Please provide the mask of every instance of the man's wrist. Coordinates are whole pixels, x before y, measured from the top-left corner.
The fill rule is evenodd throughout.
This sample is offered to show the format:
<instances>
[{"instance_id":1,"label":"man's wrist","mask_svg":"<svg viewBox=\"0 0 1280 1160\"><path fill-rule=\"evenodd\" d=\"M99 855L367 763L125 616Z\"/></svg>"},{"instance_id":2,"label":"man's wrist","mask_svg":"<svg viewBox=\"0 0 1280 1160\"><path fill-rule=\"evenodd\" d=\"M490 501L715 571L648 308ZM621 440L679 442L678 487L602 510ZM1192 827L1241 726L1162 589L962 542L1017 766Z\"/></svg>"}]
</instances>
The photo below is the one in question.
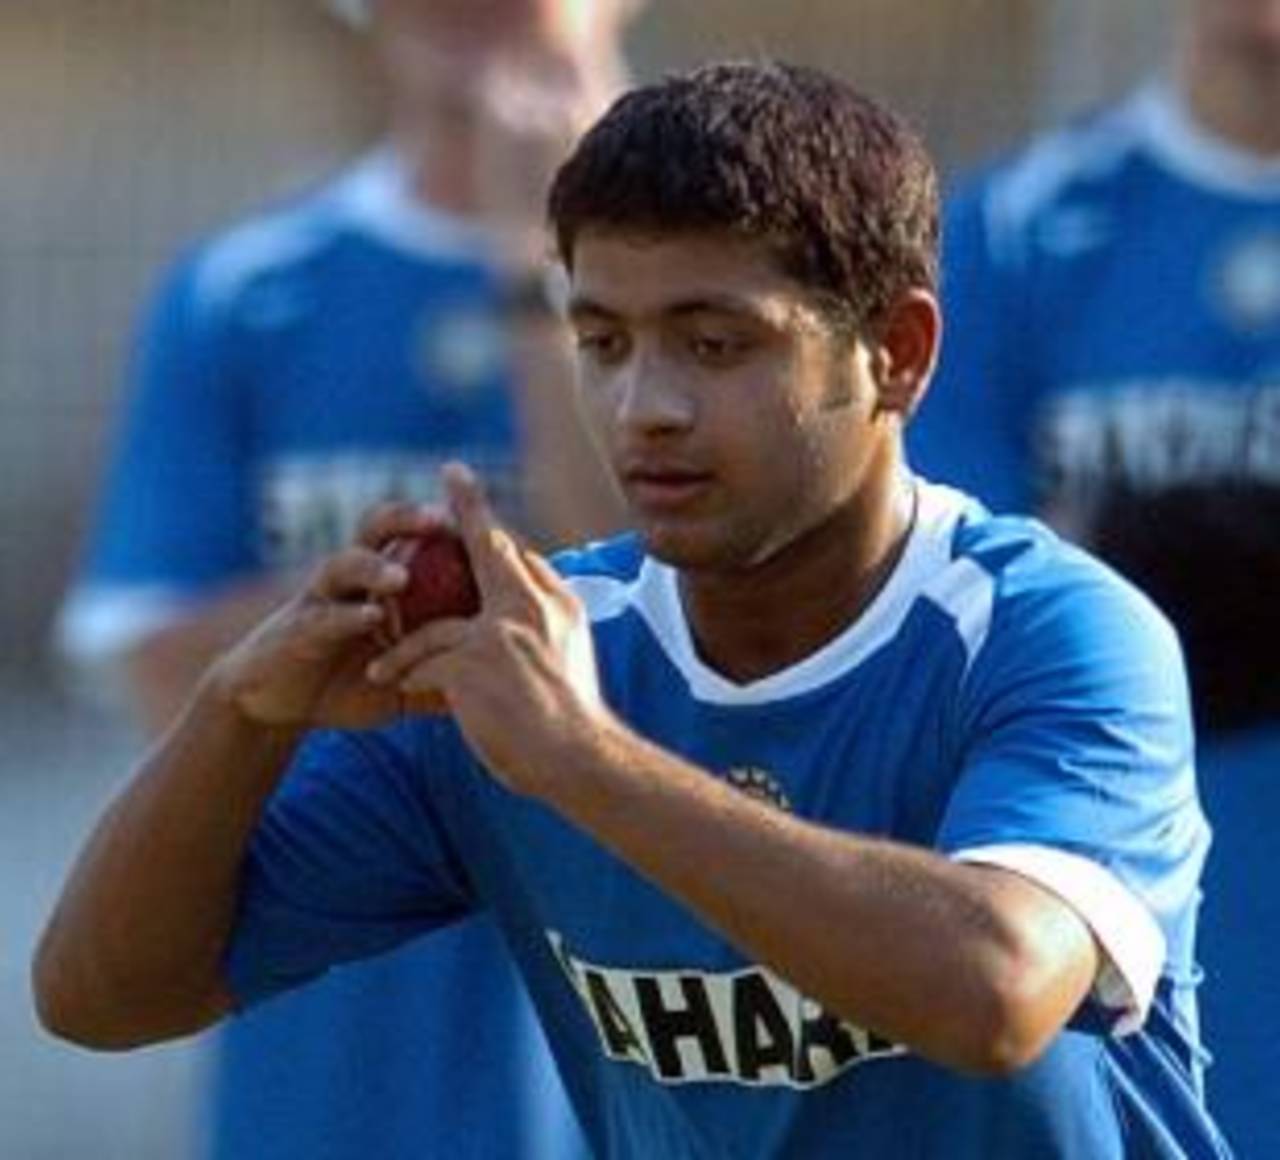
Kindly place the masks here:
<instances>
[{"instance_id":1,"label":"man's wrist","mask_svg":"<svg viewBox=\"0 0 1280 1160\"><path fill-rule=\"evenodd\" d=\"M306 723L272 721L261 717L253 711L242 682L236 676L233 664L224 656L211 665L199 683L188 711L197 712L227 729L242 735L254 734L287 745L295 744L310 728Z\"/></svg>"}]
</instances>

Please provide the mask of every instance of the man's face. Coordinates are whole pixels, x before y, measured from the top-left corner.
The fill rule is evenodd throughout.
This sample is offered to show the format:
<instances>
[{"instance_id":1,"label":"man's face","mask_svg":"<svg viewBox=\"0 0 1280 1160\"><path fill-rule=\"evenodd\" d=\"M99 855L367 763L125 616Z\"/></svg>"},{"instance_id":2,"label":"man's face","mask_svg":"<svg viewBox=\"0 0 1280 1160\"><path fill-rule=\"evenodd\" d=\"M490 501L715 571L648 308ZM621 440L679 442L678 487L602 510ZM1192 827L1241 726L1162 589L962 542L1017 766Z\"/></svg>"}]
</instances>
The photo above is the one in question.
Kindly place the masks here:
<instances>
[{"instance_id":1,"label":"man's face","mask_svg":"<svg viewBox=\"0 0 1280 1160\"><path fill-rule=\"evenodd\" d=\"M869 349L862 342L836 335L761 245L703 233L649 238L589 229L576 239L570 309L585 416L621 485L636 526L655 555L679 567L723 572L750 569L794 545L845 509L887 458L876 453L897 432L880 417Z\"/></svg>"},{"instance_id":2,"label":"man's face","mask_svg":"<svg viewBox=\"0 0 1280 1160\"><path fill-rule=\"evenodd\" d=\"M469 104L495 95L490 91L498 76L517 77L555 95L562 89L573 95L594 80L613 76L621 61L619 41L627 16L638 6L630 0L371 0L372 34L379 57L395 93L411 101Z\"/></svg>"},{"instance_id":3,"label":"man's face","mask_svg":"<svg viewBox=\"0 0 1280 1160\"><path fill-rule=\"evenodd\" d=\"M373 0L372 10L376 19L399 36L425 38L436 44L479 47L495 39L513 38L527 32L534 22L539 9L546 6L544 0L434 0Z\"/></svg>"},{"instance_id":4,"label":"man's face","mask_svg":"<svg viewBox=\"0 0 1280 1160\"><path fill-rule=\"evenodd\" d=\"M563 48L588 36L599 23L619 24L626 5L622 0L371 0L371 12L384 33L403 40L419 40L466 56L481 55L502 48L545 45Z\"/></svg>"}]
</instances>

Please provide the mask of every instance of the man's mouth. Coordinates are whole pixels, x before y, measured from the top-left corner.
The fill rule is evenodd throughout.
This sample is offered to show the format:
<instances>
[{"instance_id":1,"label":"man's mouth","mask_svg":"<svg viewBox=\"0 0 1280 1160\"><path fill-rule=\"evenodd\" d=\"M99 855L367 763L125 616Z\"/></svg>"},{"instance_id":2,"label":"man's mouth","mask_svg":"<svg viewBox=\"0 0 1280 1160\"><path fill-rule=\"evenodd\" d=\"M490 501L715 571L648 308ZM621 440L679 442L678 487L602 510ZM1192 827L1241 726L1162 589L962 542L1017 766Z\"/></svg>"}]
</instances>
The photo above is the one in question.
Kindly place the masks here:
<instances>
[{"instance_id":1,"label":"man's mouth","mask_svg":"<svg viewBox=\"0 0 1280 1160\"><path fill-rule=\"evenodd\" d=\"M658 508L678 507L693 501L709 487L713 478L710 473L679 467L669 467L657 465L646 465L630 468L623 473L624 489L632 501L643 507Z\"/></svg>"}]
</instances>

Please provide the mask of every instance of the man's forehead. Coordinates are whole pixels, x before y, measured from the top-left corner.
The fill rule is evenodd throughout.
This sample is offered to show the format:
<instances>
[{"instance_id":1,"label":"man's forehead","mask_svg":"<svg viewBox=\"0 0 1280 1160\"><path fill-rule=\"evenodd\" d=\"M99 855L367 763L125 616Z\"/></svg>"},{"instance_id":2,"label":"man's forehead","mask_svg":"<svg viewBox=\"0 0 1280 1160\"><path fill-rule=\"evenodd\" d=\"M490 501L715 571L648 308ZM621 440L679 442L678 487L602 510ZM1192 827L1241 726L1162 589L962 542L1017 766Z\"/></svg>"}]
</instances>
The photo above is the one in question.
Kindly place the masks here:
<instances>
[{"instance_id":1,"label":"man's forehead","mask_svg":"<svg viewBox=\"0 0 1280 1160\"><path fill-rule=\"evenodd\" d=\"M709 233L626 233L594 229L586 231L575 241L569 297L571 308L588 306L618 313L658 313L691 309L698 304L708 309L758 314L787 313L788 304L802 297L801 288L781 271L773 254L762 242Z\"/></svg>"}]
</instances>

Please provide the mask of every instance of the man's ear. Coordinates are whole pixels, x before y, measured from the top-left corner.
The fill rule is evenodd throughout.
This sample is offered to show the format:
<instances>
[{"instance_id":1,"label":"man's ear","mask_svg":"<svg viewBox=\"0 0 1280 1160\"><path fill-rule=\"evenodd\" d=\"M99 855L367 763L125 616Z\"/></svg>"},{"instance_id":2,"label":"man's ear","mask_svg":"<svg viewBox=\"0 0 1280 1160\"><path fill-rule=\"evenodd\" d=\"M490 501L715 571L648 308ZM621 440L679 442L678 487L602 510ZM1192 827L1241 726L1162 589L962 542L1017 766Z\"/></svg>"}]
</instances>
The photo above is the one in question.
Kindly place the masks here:
<instances>
[{"instance_id":1,"label":"man's ear","mask_svg":"<svg viewBox=\"0 0 1280 1160\"><path fill-rule=\"evenodd\" d=\"M897 414L905 423L922 400L936 365L941 340L942 324L939 302L934 294L922 288L912 288L899 295L871 326L871 363L878 394L878 410Z\"/></svg>"}]
</instances>

